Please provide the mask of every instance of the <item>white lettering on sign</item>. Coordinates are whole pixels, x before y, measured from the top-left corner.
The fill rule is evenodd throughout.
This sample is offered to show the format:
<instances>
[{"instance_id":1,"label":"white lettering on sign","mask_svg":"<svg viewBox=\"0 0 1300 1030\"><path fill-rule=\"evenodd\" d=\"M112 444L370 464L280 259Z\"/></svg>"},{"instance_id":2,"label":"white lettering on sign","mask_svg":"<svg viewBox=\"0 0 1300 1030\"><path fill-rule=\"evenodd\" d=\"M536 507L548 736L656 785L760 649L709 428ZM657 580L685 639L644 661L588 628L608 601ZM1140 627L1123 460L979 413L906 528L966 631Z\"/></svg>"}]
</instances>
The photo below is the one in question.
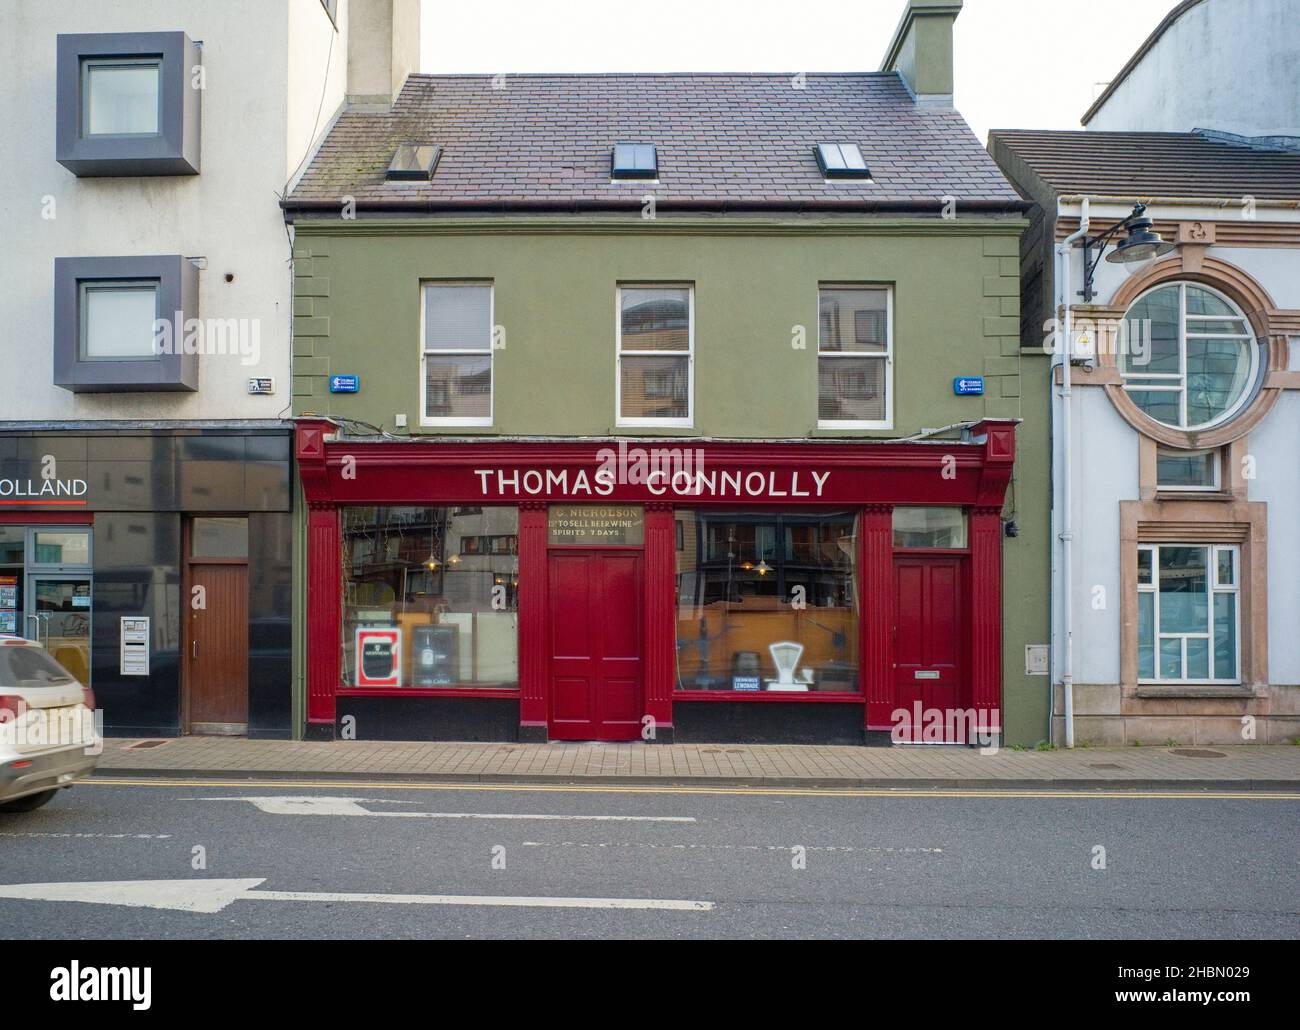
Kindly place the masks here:
<instances>
[{"instance_id":1,"label":"white lettering on sign","mask_svg":"<svg viewBox=\"0 0 1300 1030\"><path fill-rule=\"evenodd\" d=\"M36 497L69 496L79 497L85 495L88 487L86 481L81 479L61 480L49 479L40 481L39 484L30 480L0 479L0 496L11 497Z\"/></svg>"},{"instance_id":2,"label":"white lettering on sign","mask_svg":"<svg viewBox=\"0 0 1300 1030\"><path fill-rule=\"evenodd\" d=\"M647 472L643 482L646 491L654 496L726 498L731 497L777 498L794 497L822 498L829 480L831 471L753 471L708 469L667 471L660 469ZM485 497L558 496L568 497L589 496L609 497L615 489L615 474L603 466L590 474L584 469L523 469L517 468L475 469L472 473L478 477L481 494Z\"/></svg>"}]
</instances>

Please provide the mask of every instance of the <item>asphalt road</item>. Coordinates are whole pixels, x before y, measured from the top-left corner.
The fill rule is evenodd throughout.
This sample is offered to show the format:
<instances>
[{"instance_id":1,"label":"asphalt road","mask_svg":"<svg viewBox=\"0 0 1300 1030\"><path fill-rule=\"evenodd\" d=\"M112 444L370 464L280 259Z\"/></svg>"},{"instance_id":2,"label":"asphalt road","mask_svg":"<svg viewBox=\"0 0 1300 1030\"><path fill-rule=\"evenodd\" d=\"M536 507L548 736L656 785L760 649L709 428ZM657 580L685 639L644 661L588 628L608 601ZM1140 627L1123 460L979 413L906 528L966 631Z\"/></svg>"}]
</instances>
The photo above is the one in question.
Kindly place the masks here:
<instances>
[{"instance_id":1,"label":"asphalt road","mask_svg":"<svg viewBox=\"0 0 1300 1030\"><path fill-rule=\"evenodd\" d=\"M999 796L924 792L856 795L771 790L323 785L205 781L128 784L101 780L76 787L33 814L0 816L0 938L635 938L1065 937L1070 938L1295 938L1300 930L1300 796ZM140 887L18 887L25 885L170 880Z\"/></svg>"}]
</instances>

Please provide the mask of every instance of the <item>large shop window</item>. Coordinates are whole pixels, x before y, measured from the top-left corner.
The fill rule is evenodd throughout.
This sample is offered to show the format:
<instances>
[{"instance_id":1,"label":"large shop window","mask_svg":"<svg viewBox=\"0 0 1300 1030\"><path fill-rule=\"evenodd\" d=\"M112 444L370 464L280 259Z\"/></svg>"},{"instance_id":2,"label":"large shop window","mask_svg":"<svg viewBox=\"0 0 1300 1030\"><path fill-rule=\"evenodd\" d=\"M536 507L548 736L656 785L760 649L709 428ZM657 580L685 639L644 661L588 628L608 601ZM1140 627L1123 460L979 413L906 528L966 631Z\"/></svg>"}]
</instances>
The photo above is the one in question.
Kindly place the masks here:
<instances>
[{"instance_id":1,"label":"large shop window","mask_svg":"<svg viewBox=\"0 0 1300 1030\"><path fill-rule=\"evenodd\" d=\"M688 286L655 285L651 286L619 286L618 291L617 356L618 378L616 419L620 426L690 426L692 418L692 396L693 290Z\"/></svg>"},{"instance_id":2,"label":"large shop window","mask_svg":"<svg viewBox=\"0 0 1300 1030\"><path fill-rule=\"evenodd\" d=\"M790 693L859 691L858 666L859 610L856 574L856 517L854 512L804 513L773 513L677 511L676 563L678 604L677 653L678 689Z\"/></svg>"},{"instance_id":3,"label":"large shop window","mask_svg":"<svg viewBox=\"0 0 1300 1030\"><path fill-rule=\"evenodd\" d=\"M892 357L891 295L887 288L823 286L819 296L818 360L818 426L826 428L888 428L892 423L892 401L890 387Z\"/></svg>"},{"instance_id":4,"label":"large shop window","mask_svg":"<svg viewBox=\"0 0 1300 1030\"><path fill-rule=\"evenodd\" d=\"M1260 384L1265 363L1264 351L1245 316L1222 294L1203 286L1182 282L1155 288L1138 299L1125 314L1127 343L1119 356L1124 388L1139 408L1156 421L1178 429L1204 429L1228 421L1241 410Z\"/></svg>"},{"instance_id":5,"label":"large shop window","mask_svg":"<svg viewBox=\"0 0 1300 1030\"><path fill-rule=\"evenodd\" d=\"M517 686L518 509L503 507L401 507L346 507L342 509L343 679L347 687L472 688L513 688Z\"/></svg>"},{"instance_id":6,"label":"large shop window","mask_svg":"<svg viewBox=\"0 0 1300 1030\"><path fill-rule=\"evenodd\" d=\"M1139 612L1138 679L1151 683L1239 682L1239 549L1234 546L1189 545L1140 546L1138 552L1138 594Z\"/></svg>"},{"instance_id":7,"label":"large shop window","mask_svg":"<svg viewBox=\"0 0 1300 1030\"><path fill-rule=\"evenodd\" d=\"M493 302L492 285L483 283L428 283L423 286L422 373L422 425L488 426L492 424L493 322Z\"/></svg>"}]
</instances>

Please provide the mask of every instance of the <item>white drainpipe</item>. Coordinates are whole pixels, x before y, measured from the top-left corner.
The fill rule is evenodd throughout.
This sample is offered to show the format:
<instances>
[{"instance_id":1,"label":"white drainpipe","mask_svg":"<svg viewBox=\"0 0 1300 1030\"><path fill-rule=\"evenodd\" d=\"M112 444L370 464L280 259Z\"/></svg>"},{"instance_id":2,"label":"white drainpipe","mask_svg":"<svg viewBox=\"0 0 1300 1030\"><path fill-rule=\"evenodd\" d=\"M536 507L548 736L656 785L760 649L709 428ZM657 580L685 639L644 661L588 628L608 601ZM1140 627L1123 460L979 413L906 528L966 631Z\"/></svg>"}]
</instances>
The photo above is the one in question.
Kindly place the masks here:
<instances>
[{"instance_id":1,"label":"white drainpipe","mask_svg":"<svg viewBox=\"0 0 1300 1030\"><path fill-rule=\"evenodd\" d=\"M1065 742L1067 748L1074 748L1073 696L1074 674L1073 641L1073 527L1072 496L1071 361L1073 349L1070 314L1072 282L1070 257L1073 243L1086 235L1089 229L1088 197L1082 197L1079 228L1055 247L1056 267L1054 276L1058 325L1063 346L1060 422L1061 433L1060 460L1061 475L1060 508L1061 574L1063 637L1063 663L1062 676Z\"/></svg>"}]
</instances>

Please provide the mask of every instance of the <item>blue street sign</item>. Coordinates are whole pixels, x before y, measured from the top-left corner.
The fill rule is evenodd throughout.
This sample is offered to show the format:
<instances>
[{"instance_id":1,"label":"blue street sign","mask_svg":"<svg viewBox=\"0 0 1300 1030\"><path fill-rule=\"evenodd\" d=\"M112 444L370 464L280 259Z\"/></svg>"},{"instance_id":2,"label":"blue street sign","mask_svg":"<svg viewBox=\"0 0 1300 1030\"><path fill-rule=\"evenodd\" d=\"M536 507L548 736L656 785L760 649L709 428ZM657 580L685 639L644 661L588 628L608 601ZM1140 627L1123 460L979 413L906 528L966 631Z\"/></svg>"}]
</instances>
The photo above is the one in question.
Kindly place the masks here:
<instances>
[{"instance_id":1,"label":"blue street sign","mask_svg":"<svg viewBox=\"0 0 1300 1030\"><path fill-rule=\"evenodd\" d=\"M984 391L984 380L982 376L972 376L970 377L958 377L953 380L953 388L954 394L959 396L968 395L982 395Z\"/></svg>"},{"instance_id":2,"label":"blue street sign","mask_svg":"<svg viewBox=\"0 0 1300 1030\"><path fill-rule=\"evenodd\" d=\"M329 378L329 388L331 393L356 393L359 389L359 377L356 375L331 375Z\"/></svg>"}]
</instances>

